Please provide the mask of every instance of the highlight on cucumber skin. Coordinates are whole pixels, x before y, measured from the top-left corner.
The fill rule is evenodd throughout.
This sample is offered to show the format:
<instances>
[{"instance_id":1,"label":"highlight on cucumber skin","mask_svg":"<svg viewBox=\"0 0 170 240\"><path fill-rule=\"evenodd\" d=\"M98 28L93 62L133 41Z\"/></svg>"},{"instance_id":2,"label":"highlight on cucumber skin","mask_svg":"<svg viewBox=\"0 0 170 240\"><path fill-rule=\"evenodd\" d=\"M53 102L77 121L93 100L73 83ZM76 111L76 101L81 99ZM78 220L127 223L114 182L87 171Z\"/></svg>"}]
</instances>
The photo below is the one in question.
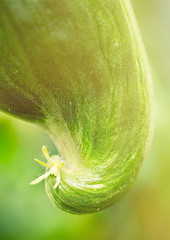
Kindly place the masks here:
<instances>
[{"instance_id":1,"label":"highlight on cucumber skin","mask_svg":"<svg viewBox=\"0 0 170 240\"><path fill-rule=\"evenodd\" d=\"M125 195L133 184L137 176L143 162L146 158L149 150L152 134L152 90L150 73L146 55L136 20L129 0L85 0L81 1L75 0L46 0L42 1L24 0L0 0L0 50L1 54L0 77L0 110L41 126L51 137L59 154L50 156L45 145L42 149L45 159L34 160L46 168L45 173L32 180L31 185L45 182L45 187L47 194L54 205L67 212L75 214L82 214L100 211L114 204Z\"/></svg>"}]
</instances>

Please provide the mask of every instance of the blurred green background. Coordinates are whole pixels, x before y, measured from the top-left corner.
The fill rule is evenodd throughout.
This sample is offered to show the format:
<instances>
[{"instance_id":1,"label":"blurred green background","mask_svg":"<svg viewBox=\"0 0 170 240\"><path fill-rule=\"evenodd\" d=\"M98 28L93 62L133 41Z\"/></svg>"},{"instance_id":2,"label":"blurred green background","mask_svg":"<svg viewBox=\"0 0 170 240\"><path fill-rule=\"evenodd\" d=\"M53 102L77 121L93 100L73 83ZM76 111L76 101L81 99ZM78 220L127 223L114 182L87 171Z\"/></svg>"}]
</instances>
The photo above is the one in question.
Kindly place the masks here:
<instances>
[{"instance_id":1,"label":"blurred green background","mask_svg":"<svg viewBox=\"0 0 170 240\"><path fill-rule=\"evenodd\" d=\"M145 44L151 67L154 91L154 133L152 147L148 158L145 162L137 180L132 189L125 198L115 205L104 211L99 213L81 216L76 216L68 214L56 208L52 205L45 192L43 183L33 186L29 185L30 181L44 172L44 169L33 161L35 157L42 159L41 147L45 144L51 151L51 154L55 154L56 150L48 135L36 126L11 117L4 114L0 114L0 240L31 240L65 240L69 239L80 240L158 240L162 239L165 240L170 240L170 11L170 0L133 0L132 2Z\"/></svg>"}]
</instances>

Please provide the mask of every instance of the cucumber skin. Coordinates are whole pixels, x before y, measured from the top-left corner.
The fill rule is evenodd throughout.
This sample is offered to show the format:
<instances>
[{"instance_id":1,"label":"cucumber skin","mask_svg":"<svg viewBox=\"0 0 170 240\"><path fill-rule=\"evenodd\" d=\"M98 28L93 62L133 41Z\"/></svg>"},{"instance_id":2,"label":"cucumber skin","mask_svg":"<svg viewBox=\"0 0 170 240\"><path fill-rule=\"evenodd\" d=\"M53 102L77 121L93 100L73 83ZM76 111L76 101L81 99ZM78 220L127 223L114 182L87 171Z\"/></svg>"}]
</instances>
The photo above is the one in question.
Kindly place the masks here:
<instances>
[{"instance_id":1,"label":"cucumber skin","mask_svg":"<svg viewBox=\"0 0 170 240\"><path fill-rule=\"evenodd\" d=\"M143 161L146 158L151 141L152 131L152 87L148 64L138 28L129 1L125 0L80 0L41 0L1 0L0 7L0 109L6 112L40 125L47 130L54 142L61 156L66 162L66 166L61 172L61 183L57 189L53 190L54 176L50 176L46 181L46 191L53 203L65 211L77 214L89 213L101 210L111 205L123 196L134 182Z\"/></svg>"}]
</instances>

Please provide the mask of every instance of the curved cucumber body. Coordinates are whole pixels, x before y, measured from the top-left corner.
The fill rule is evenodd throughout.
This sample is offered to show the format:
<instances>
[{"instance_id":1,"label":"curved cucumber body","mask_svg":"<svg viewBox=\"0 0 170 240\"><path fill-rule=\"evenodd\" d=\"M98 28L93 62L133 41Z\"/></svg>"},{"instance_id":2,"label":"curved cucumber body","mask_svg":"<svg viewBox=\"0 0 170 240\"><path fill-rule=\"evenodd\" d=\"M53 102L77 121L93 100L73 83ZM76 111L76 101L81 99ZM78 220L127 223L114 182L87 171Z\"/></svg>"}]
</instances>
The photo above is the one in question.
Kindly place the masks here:
<instances>
[{"instance_id":1,"label":"curved cucumber body","mask_svg":"<svg viewBox=\"0 0 170 240\"><path fill-rule=\"evenodd\" d=\"M150 143L152 128L152 91L148 66L142 42L130 4L128 0L49 0L1 0L0 7L0 109L19 117L39 124L47 130L52 138L62 158L66 163L65 168L61 169L59 186L54 190L55 176L51 175L46 179L46 191L53 203L65 211L78 214L88 213L101 210L111 205L124 195L134 181L140 168L141 164L146 157Z\"/></svg>"}]
</instances>

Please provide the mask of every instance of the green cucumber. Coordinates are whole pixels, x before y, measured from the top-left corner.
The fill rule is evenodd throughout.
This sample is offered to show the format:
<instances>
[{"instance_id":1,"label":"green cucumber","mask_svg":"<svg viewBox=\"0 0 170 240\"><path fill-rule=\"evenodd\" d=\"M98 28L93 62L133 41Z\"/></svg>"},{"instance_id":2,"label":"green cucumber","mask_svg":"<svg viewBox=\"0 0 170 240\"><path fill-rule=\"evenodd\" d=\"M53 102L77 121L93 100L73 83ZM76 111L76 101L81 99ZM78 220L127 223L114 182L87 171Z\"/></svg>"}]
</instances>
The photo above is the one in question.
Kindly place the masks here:
<instances>
[{"instance_id":1,"label":"green cucumber","mask_svg":"<svg viewBox=\"0 0 170 240\"><path fill-rule=\"evenodd\" d=\"M151 79L146 55L138 28L129 0L17 0L0 0L0 106L1 110L42 126L52 138L60 155L60 159L65 162L65 166L59 169L60 177L59 184L54 188L57 174L52 173L47 177L45 185L48 196L55 205L68 212L76 214L81 214L99 211L111 205L120 199L128 190L135 180L144 159L146 158L151 141L152 129L152 92Z\"/></svg>"}]
</instances>

